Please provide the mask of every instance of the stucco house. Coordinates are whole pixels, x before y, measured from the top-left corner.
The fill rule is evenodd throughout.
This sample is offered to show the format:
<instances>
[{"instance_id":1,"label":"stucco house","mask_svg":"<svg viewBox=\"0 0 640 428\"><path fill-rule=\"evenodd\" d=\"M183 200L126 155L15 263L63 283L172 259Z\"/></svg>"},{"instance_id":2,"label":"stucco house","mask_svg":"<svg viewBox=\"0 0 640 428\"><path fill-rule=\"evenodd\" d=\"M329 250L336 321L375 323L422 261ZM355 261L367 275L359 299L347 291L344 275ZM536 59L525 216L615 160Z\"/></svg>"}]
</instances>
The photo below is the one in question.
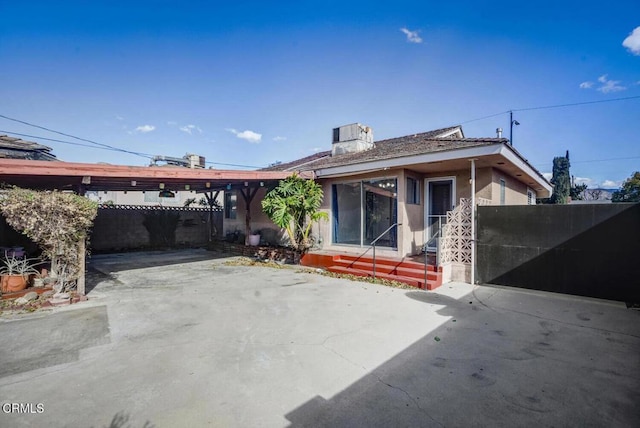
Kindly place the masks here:
<instances>
[{"instance_id":1,"label":"stucco house","mask_svg":"<svg viewBox=\"0 0 640 428\"><path fill-rule=\"evenodd\" d=\"M357 123L333 129L332 149L300 159L266 168L271 171L312 171L323 188L325 196L322 209L328 213L330 220L319 225L314 232L318 246L325 250L360 254L386 230L391 229L377 241L378 254L390 257L400 258L421 253L425 244L432 250L442 241L469 250L471 238L469 228L471 204L518 205L535 204L536 198L549 197L553 186L502 136L487 138L465 138L461 125L374 142L372 129ZM253 229L274 227L261 211L260 204L264 191L253 200L251 208ZM448 239L442 226L454 219L457 211L462 222L457 233L453 227L447 227L450 239L454 231L458 236L458 243ZM244 201L237 199L237 215L233 221L225 220L225 228L243 223ZM463 270L464 279L470 277ZM465 264L466 254L460 263ZM447 247L445 251L456 251Z\"/></svg>"}]
</instances>

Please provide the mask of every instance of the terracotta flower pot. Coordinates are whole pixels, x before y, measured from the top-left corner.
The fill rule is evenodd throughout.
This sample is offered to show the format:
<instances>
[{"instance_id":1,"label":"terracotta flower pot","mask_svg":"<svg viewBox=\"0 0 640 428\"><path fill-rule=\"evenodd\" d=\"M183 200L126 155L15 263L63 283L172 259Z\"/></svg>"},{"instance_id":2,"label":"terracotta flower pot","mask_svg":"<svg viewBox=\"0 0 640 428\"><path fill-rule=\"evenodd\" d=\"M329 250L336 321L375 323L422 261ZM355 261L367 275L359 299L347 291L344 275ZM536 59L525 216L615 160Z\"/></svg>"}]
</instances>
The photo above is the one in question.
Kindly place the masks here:
<instances>
[{"instance_id":1,"label":"terracotta flower pot","mask_svg":"<svg viewBox=\"0 0 640 428\"><path fill-rule=\"evenodd\" d=\"M3 293L9 293L24 290L27 286L27 280L25 276L21 275L3 275L1 278L1 288Z\"/></svg>"}]
</instances>

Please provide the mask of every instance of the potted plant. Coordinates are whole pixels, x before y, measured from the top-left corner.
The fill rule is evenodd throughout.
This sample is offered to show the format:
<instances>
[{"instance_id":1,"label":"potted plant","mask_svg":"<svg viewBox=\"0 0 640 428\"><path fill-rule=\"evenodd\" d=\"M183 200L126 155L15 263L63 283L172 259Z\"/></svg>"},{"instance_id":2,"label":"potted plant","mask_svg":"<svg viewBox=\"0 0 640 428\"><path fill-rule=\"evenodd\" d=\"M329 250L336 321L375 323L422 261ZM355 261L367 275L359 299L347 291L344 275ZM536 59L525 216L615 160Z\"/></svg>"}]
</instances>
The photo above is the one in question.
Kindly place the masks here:
<instances>
[{"instance_id":1,"label":"potted plant","mask_svg":"<svg viewBox=\"0 0 640 428\"><path fill-rule=\"evenodd\" d=\"M261 234L259 230L258 230L249 235L248 241L248 245L251 246L257 246L260 244Z\"/></svg>"},{"instance_id":2,"label":"potted plant","mask_svg":"<svg viewBox=\"0 0 640 428\"><path fill-rule=\"evenodd\" d=\"M13 253L10 254L6 252L2 261L3 266L0 269L0 284L2 293L21 291L27 287L28 279L29 275L34 274L38 274L38 272L35 268L36 264L31 263L33 259L21 258L16 257Z\"/></svg>"}]
</instances>

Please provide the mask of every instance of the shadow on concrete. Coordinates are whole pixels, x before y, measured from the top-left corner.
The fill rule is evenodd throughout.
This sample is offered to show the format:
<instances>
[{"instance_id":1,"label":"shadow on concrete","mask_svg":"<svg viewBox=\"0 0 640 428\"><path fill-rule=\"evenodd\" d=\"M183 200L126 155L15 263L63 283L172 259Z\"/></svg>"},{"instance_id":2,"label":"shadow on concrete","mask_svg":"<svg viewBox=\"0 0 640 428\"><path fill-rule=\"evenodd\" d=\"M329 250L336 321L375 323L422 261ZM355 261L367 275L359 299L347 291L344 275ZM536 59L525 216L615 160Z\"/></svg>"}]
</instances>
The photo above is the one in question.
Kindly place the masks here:
<instances>
[{"instance_id":1,"label":"shadow on concrete","mask_svg":"<svg viewBox=\"0 0 640 428\"><path fill-rule=\"evenodd\" d=\"M114 272L125 270L141 269L145 268L172 265L218 259L232 257L232 255L215 251L209 251L202 249L185 249L183 250L165 250L102 254L95 255L88 259L88 268L93 268L98 269L104 273L106 270Z\"/></svg>"},{"instance_id":2,"label":"shadow on concrete","mask_svg":"<svg viewBox=\"0 0 640 428\"><path fill-rule=\"evenodd\" d=\"M640 394L640 371L636 357L640 351L640 336L586 329L573 323L573 313L564 322L499 310L471 295L460 300L425 292L407 292L406 297L431 305L445 305L436 312L450 319L445 323L383 364L371 370L359 380L332 397L316 396L285 415L291 427L376 427L399 426L423 427L444 426L638 426L640 414L636 401ZM625 309L614 308L637 321L639 315ZM523 293L512 293L517 297L536 299ZM511 306L519 307L514 300Z\"/></svg>"},{"instance_id":3,"label":"shadow on concrete","mask_svg":"<svg viewBox=\"0 0 640 428\"><path fill-rule=\"evenodd\" d=\"M2 346L0 346L0 377L10 376L15 374L66 363L77 361L81 350L91 347L110 343L109 324L106 306L93 307L59 312L51 314L46 314L47 321L44 329L41 317L0 323L0 337L2 337Z\"/></svg>"}]
</instances>

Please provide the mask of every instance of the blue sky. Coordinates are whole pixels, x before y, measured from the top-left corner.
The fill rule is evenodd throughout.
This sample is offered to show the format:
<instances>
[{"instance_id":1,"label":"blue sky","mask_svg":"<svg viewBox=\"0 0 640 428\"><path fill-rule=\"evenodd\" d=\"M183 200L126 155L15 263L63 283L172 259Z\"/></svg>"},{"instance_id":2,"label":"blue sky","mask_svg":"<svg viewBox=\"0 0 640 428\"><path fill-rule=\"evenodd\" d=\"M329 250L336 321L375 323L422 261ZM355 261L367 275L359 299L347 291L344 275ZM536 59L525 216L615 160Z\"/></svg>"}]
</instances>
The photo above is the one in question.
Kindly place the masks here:
<instances>
[{"instance_id":1,"label":"blue sky","mask_svg":"<svg viewBox=\"0 0 640 428\"><path fill-rule=\"evenodd\" d=\"M522 2L432 1L357 2L341 1L221 2L196 1L20 2L0 1L0 61L0 114L83 138L135 152L181 157L188 152L203 155L214 168L230 168L224 164L260 167L330 149L332 127L357 122L371 126L377 141L462 123L466 137L494 136L498 126L509 136L509 110L514 110L514 146L542 172L550 172L552 159L570 150L573 175L592 186L615 187L640 167L640 3L636 1L599 2L555 1ZM24 137L51 146L60 160L146 165L149 160L130 154ZM81 143L75 140L0 117L0 133L23 134ZM590 104L540 109L529 108L582 103Z\"/></svg>"}]
</instances>

